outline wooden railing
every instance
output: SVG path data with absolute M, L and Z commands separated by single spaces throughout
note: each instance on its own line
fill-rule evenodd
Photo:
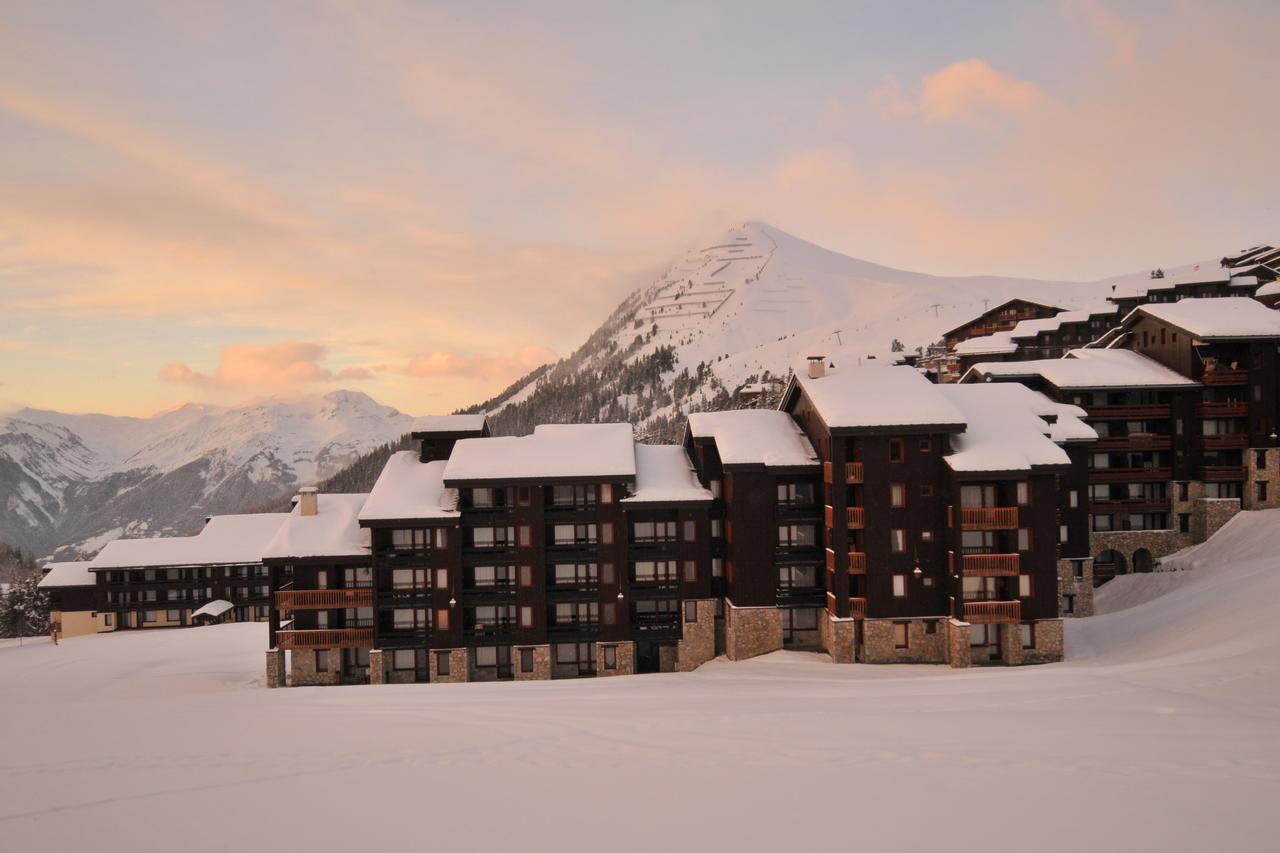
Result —
M 961 508 L 961 529 L 979 530 L 1017 529 L 1018 525 L 1018 507 L 988 507 L 974 508 Z
M 1248 435 L 1244 433 L 1220 433 L 1200 436 L 1199 441 L 1200 446 L 1211 449 L 1230 448 L 1244 448 L 1248 446 Z
M 851 618 L 860 619 L 866 618 L 867 606 L 867 598 L 850 598 L 850 614 Z
M 1144 405 L 1102 405 L 1086 407 L 1087 417 L 1094 419 L 1158 419 L 1170 417 L 1170 406 L 1166 404 L 1146 404 Z
M 1015 576 L 1020 573 L 1020 555 L 1016 553 L 1010 554 L 967 554 L 962 556 L 962 567 L 964 575 L 972 577 L 996 577 Z
M 276 647 L 285 650 L 372 647 L 374 640 L 374 630 L 370 628 L 354 628 L 350 629 L 286 630 L 276 631 Z
M 299 590 L 280 590 L 275 593 L 276 607 L 283 610 L 334 609 L 356 607 L 372 607 L 374 602 L 374 592 L 372 588 L 355 588 L 349 589 Z
M 1113 436 L 1099 439 L 1094 446 L 1095 450 L 1101 451 L 1108 450 L 1166 450 L 1171 448 L 1172 440 L 1170 436 L 1143 433 L 1124 436 Z
M 849 551 L 849 572 L 853 574 L 865 574 L 867 570 L 867 555 L 863 552 Z
M 1240 385 L 1248 383 L 1248 370 L 1217 369 L 1205 371 L 1202 377 L 1203 384 L 1207 386 Z
M 833 484 L 833 467 L 831 461 L 826 461 L 822 463 L 823 471 L 823 477 L 826 484 Z
M 1172 480 L 1172 470 L 1166 466 L 1161 468 L 1094 468 L 1089 470 L 1089 479 L 1094 482 L 1158 482 Z
M 1206 466 L 1202 469 L 1204 480 L 1210 482 L 1227 482 L 1246 479 L 1246 471 L 1244 467 L 1230 466 Z
M 1021 601 L 988 601 L 986 602 L 965 602 L 963 606 L 964 620 L 971 624 L 1013 624 L 1021 621 Z
M 1249 403 L 1245 401 L 1228 401 L 1226 402 L 1209 402 L 1197 404 L 1196 410 L 1197 416 L 1210 418 L 1225 417 L 1247 417 L 1249 413 Z
M 825 564 L 827 571 L 832 572 L 835 570 L 835 553 L 830 547 L 825 550 Z
M 860 484 L 864 482 L 864 471 L 862 462 L 848 462 L 845 467 L 845 477 L 846 483 L 855 484 Z
M 849 507 L 847 510 L 847 527 L 853 529 L 863 529 L 865 525 L 865 510 L 861 507 Z

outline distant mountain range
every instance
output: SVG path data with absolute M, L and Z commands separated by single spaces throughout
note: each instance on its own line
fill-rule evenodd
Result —
M 652 285 L 629 294 L 582 346 L 560 362 L 538 368 L 495 397 L 467 410 L 488 412 L 495 434 L 521 434 L 544 422 L 629 421 L 649 441 L 677 440 L 688 411 L 736 406 L 743 385 L 758 384 L 767 401 L 803 357 L 815 353 L 842 362 L 892 358 L 895 341 L 910 349 L 937 341 L 944 331 L 1015 295 L 1071 309 L 1098 302 L 1113 286 L 1143 286 L 1146 272 L 1089 284 L 996 277 L 942 277 L 890 268 L 826 250 L 767 225 L 751 222 L 699 242 L 682 253 Z M 114 537 L 193 533 L 209 514 L 283 507 L 297 486 L 317 482 L 333 490 L 369 489 L 391 446 L 402 443 L 413 419 L 358 392 L 340 392 L 231 408 L 191 405 L 147 419 L 23 410 L 0 420 L 0 541 L 45 554 L 92 553 Z

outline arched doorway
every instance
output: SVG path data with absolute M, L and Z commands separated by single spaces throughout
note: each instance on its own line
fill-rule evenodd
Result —
M 1128 562 L 1122 553 L 1113 549 L 1107 549 L 1098 554 L 1094 561 L 1094 586 L 1099 586 L 1120 574 L 1126 574 L 1128 570 Z
M 1134 552 L 1132 558 L 1132 565 L 1134 573 L 1148 573 L 1153 571 L 1154 563 L 1154 559 L 1150 551 L 1144 547 Z

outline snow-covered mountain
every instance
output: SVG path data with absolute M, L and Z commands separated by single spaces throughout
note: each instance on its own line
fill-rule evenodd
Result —
M 394 441 L 409 430 L 413 418 L 357 392 L 339 391 L 327 394 L 269 401 L 231 408 L 192 404 L 148 418 L 77 415 L 28 409 L 0 418 L 0 540 L 43 551 L 68 544 L 89 552 L 118 536 L 194 533 L 206 515 L 244 509 L 277 499 L 300 486 L 331 475 L 378 445 Z
M 837 361 L 888 359 L 897 340 L 909 350 L 938 341 L 943 332 L 1014 296 L 1047 302 L 1069 309 L 1095 302 L 1109 292 L 1109 285 L 992 277 L 942 277 L 890 268 L 826 250 L 765 224 L 751 222 L 699 243 L 684 253 L 651 286 L 630 295 L 578 351 L 552 368 L 538 371 L 475 410 L 489 410 L 498 433 L 524 433 L 539 421 L 632 420 L 653 437 L 674 438 L 683 412 L 732 404 L 734 392 L 745 384 L 781 377 L 806 355 L 820 354 Z

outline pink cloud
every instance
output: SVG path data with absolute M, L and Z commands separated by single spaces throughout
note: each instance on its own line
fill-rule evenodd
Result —
M 491 380 L 514 379 L 541 365 L 557 360 L 557 356 L 552 350 L 541 346 L 532 345 L 522 347 L 511 355 L 469 356 L 447 351 L 437 351 L 413 357 L 404 371 L 409 375 L 420 378 L 448 376 L 471 376 Z
M 925 124 L 972 119 L 993 112 L 1016 114 L 1025 112 L 1043 101 L 1043 92 L 1033 83 L 1018 80 L 997 70 L 981 59 L 965 59 L 951 64 L 923 78 L 920 84 L 918 97 L 904 96 L 896 77 L 890 77 L 883 86 L 873 92 L 872 99 L 891 115 L 902 117 L 919 117 Z
M 372 372 L 365 368 L 357 367 L 344 368 L 336 373 L 320 365 L 320 359 L 325 355 L 326 347 L 314 343 L 294 341 L 283 341 L 273 344 L 241 344 L 224 347 L 220 352 L 218 364 L 211 373 L 200 373 L 184 363 L 165 364 L 160 369 L 160 378 L 170 382 L 208 388 L 223 388 L 249 386 L 287 387 L 334 380 L 355 380 L 372 378 Z

